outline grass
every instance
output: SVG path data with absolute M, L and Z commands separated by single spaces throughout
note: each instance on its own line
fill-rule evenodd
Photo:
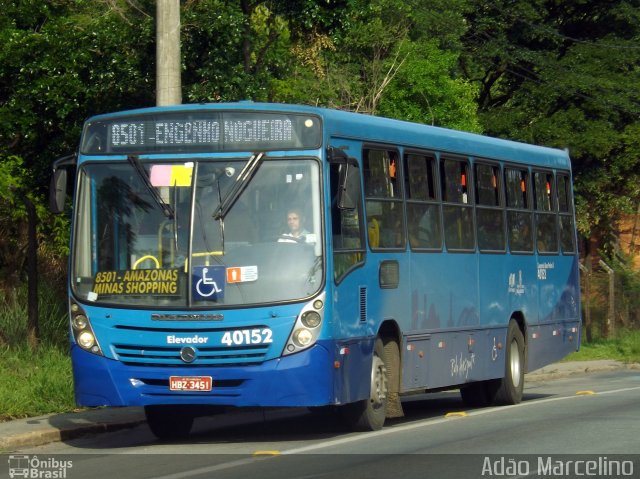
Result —
M 47 345 L 42 344 L 34 351 L 25 345 L 18 347 L 3 347 L 0 351 L 0 421 L 42 415 L 46 414 L 72 411 L 75 407 L 73 392 L 73 383 L 70 358 L 67 350 L 56 345 Z
M 565 361 L 575 361 L 592 360 L 609 359 L 632 363 L 640 363 L 640 331 L 634 330 L 625 330 L 619 332 L 616 338 L 610 339 L 596 339 L 590 343 L 582 343 L 580 351 L 573 353 L 566 358 Z
M 40 342 L 37 348 L 31 349 L 27 344 L 27 329 L 26 324 L 27 312 L 26 289 L 9 290 L 0 288 L 0 421 L 70 411 L 75 409 L 71 363 L 68 351 L 66 300 L 58 297 L 42 284 L 39 293 L 39 306 Z

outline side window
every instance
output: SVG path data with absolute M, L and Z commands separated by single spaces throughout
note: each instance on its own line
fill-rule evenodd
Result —
M 554 189 L 554 181 L 553 174 L 550 172 L 534 171 L 534 202 L 536 230 L 536 245 L 539 252 L 544 253 L 558 253 L 558 240 L 554 199 L 556 197 Z
M 361 208 L 359 181 L 354 183 L 357 189 L 356 198 L 357 207 L 353 209 L 340 208 L 338 199 L 341 186 L 348 165 L 340 164 L 332 164 L 330 168 L 331 210 L 331 220 L 334 269 L 334 281 L 339 282 L 352 269 L 356 266 L 363 263 L 365 257 Z M 350 171 L 359 173 L 359 169 L 351 167 Z
M 502 201 L 500 193 L 501 189 L 501 182 L 500 167 L 497 165 L 479 163 L 475 165 L 475 187 L 477 200 L 476 215 L 478 246 L 481 252 L 504 252 L 506 245 L 504 212 L 502 206 Z
M 576 252 L 575 241 L 575 229 L 573 211 L 573 200 L 571 192 L 570 176 L 564 173 L 559 173 L 557 177 L 558 209 L 559 213 L 560 241 L 562 252 L 566 254 L 573 254 Z
M 529 204 L 528 192 L 530 188 L 528 171 L 524 169 L 509 168 L 505 168 L 504 175 L 507 209 L 506 213 L 507 217 L 507 226 L 509 246 L 512 252 L 527 253 L 533 253 L 532 215 Z
M 409 242 L 412 249 L 423 249 L 440 250 L 442 246 L 441 232 L 440 207 L 436 187 L 436 160 L 433 155 L 415 154 L 406 154 L 404 158 L 407 198 L 407 218 Z
M 443 205 L 443 216 L 445 243 L 448 250 L 453 251 L 466 251 L 475 249 L 475 243 L 473 221 L 473 207 L 468 189 L 469 173 L 469 166 L 467 160 L 451 159 L 446 158 L 441 160 L 440 165 L 441 188 Z
M 404 226 L 401 181 L 399 181 L 400 169 L 398 153 L 394 150 L 380 149 L 364 149 L 363 154 L 364 181 L 366 204 L 366 213 L 369 244 L 372 250 L 383 249 L 398 249 L 405 247 Z

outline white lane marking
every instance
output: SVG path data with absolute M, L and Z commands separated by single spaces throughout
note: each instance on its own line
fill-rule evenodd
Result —
M 280 456 L 306 453 L 335 446 L 347 444 L 374 437 L 379 437 L 388 435 L 436 425 L 451 421 L 466 420 L 471 417 L 505 411 L 514 408 L 519 408 L 553 402 L 574 399 L 597 398 L 598 395 L 619 393 L 640 390 L 640 386 L 600 392 L 593 396 L 582 396 L 574 395 L 528 401 L 515 405 L 481 409 L 468 412 L 466 418 L 450 418 L 428 419 L 424 421 L 385 428 L 379 431 L 367 432 L 343 438 L 332 440 L 297 448 L 281 451 Z M 253 463 L 259 461 L 270 460 L 277 456 L 254 456 L 228 462 L 167 475 L 158 477 L 155 479 L 180 479 L 227 469 Z
M 423 427 L 427 427 L 454 420 L 464 420 L 471 417 L 505 411 L 514 408 L 518 408 L 542 404 L 551 402 L 590 397 L 594 396 L 566 396 L 529 401 L 514 405 L 480 409 L 468 412 L 466 418 L 451 418 L 443 417 L 435 420 L 429 419 L 424 422 L 411 423 L 385 428 L 379 431 L 365 433 L 361 433 L 356 436 L 352 436 L 293 449 L 281 451 L 281 455 L 305 453 L 319 449 L 345 444 L 372 437 L 383 436 L 400 432 L 404 432 Z M 640 389 L 640 387 L 634 387 L 608 391 L 598 392 L 595 396 L 599 395 L 631 391 Z

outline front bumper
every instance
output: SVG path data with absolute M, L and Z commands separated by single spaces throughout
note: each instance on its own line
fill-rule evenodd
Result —
M 258 365 L 236 367 L 232 366 L 218 367 L 169 367 L 125 365 L 119 361 L 88 353 L 74 344 L 71 350 L 74 375 L 76 403 L 82 406 L 138 406 L 168 404 L 187 404 L 233 406 L 285 407 L 290 406 L 317 406 L 338 403 L 342 400 L 335 395 L 335 386 L 342 382 L 334 366 L 336 346 L 334 342 L 317 344 L 303 352 L 267 361 Z M 169 391 L 169 376 L 211 376 L 213 380 L 213 390 L 205 392 L 181 392 Z

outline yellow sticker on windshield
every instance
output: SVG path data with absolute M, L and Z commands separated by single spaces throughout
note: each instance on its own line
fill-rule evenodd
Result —
M 187 163 L 182 165 L 154 165 L 151 167 L 150 178 L 151 183 L 154 187 L 169 186 L 175 186 L 182 187 L 191 185 L 191 181 L 193 169 L 193 163 Z

